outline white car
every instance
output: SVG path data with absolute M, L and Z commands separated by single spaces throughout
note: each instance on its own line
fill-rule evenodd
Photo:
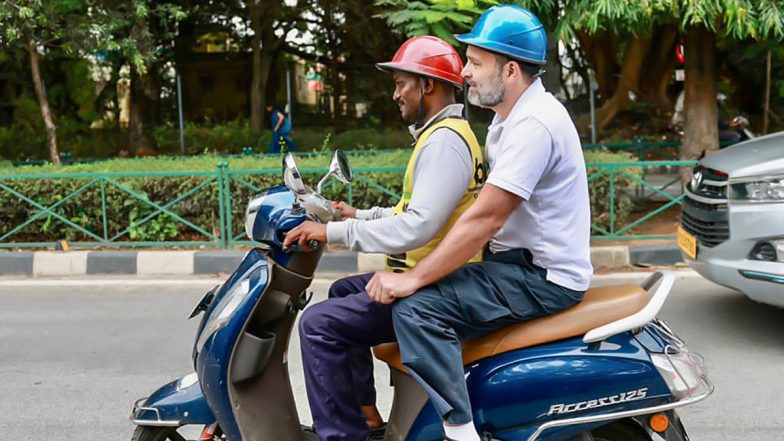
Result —
M 685 190 L 686 196 L 682 205 L 681 225 L 678 231 L 678 242 L 687 263 L 704 277 L 718 284 L 738 290 L 758 302 L 784 307 L 784 131 L 740 143 L 704 158 L 694 170 L 693 177 Z

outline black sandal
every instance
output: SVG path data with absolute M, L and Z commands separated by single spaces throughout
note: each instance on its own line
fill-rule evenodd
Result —
M 383 440 L 383 439 L 385 435 L 387 425 L 386 423 L 382 423 L 381 427 L 370 429 L 370 431 L 369 440 L 373 440 L 374 441 L 379 440 Z

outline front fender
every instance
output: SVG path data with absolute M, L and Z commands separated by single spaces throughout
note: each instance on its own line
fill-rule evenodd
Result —
M 164 385 L 147 398 L 142 398 L 134 404 L 131 419 L 134 424 L 144 426 L 154 426 L 177 427 L 190 424 L 214 424 L 215 419 L 207 404 L 198 381 L 193 381 L 194 374 L 187 376 Z

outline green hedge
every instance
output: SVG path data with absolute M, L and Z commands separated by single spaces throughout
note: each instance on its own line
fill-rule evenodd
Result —
M 242 233 L 245 205 L 255 190 L 245 185 L 242 181 L 260 190 L 280 183 L 280 158 L 267 156 L 226 158 L 205 156 L 196 158 L 115 160 L 61 167 L 45 166 L 9 167 L 0 163 L 0 183 L 48 207 L 89 183 L 91 178 L 56 178 L 51 176 L 64 173 L 193 172 L 216 172 L 219 163 L 228 162 L 230 170 L 276 170 L 271 174 L 234 175 L 231 185 L 232 229 L 234 237 Z M 110 177 L 116 182 L 162 206 L 211 178 L 207 176 Z M 214 235 L 221 235 L 218 182 L 212 182 L 196 193 L 173 206 L 171 210 L 183 218 Z M 104 188 L 108 237 L 113 237 L 153 212 L 153 208 L 106 181 Z M 102 237 L 104 231 L 100 183 L 95 183 L 84 192 L 62 204 L 55 211 L 66 219 Z M 359 172 L 352 188 L 354 205 L 359 207 L 390 206 L 396 203 L 396 198 L 368 184 L 366 179 L 400 194 L 402 177 L 400 172 Z M 120 241 L 207 241 L 211 240 L 168 215 L 158 215 L 145 224 L 133 228 Z M 46 215 L 2 242 L 50 242 L 63 238 L 73 241 L 96 241 L 94 237 L 78 231 L 50 215 Z M 0 188 L 0 206 L 5 207 L 0 213 L 0 238 L 35 214 L 39 210 Z M 602 228 L 609 229 L 609 173 L 591 182 L 591 205 L 594 223 Z M 410 151 L 396 151 L 379 154 L 355 155 L 350 158 L 353 168 L 405 167 Z M 617 192 L 615 200 L 616 226 L 625 225 L 634 203 L 623 192 Z M 593 151 L 585 154 L 588 163 L 634 162 L 629 154 Z M 314 157 L 300 157 L 297 162 L 302 170 L 326 168 L 329 160 L 328 154 Z M 334 182 L 325 189 L 325 196 L 332 199 L 348 200 L 348 187 Z M 617 190 L 630 187 L 629 179 L 616 173 L 615 184 Z M 305 180 L 314 186 L 320 175 L 305 171 Z M 50 175 L 34 178 L 10 179 L 10 175 Z M 627 168 L 628 173 L 639 174 L 639 169 Z M 589 167 L 589 175 L 597 171 Z
M 0 162 L 0 175 L 41 174 L 156 172 L 215 171 L 219 163 L 228 162 L 232 170 L 280 170 L 282 162 L 280 155 L 231 156 L 205 155 L 197 156 L 119 159 L 73 164 L 59 167 L 50 165 L 12 167 L 8 162 Z M 405 166 L 411 150 L 395 150 L 370 152 L 348 156 L 353 167 L 386 167 Z M 331 152 L 304 155 L 296 154 L 299 168 L 327 168 Z
M 258 135 L 251 131 L 246 120 L 238 120 L 215 125 L 188 123 L 184 126 L 185 155 L 196 155 L 208 153 L 229 154 L 241 154 L 244 147 L 252 147 L 256 153 L 266 153 L 271 137 L 271 130 L 264 130 Z M 325 139 L 329 137 L 331 147 L 346 150 L 400 149 L 409 147 L 412 141 L 409 133 L 401 124 L 399 129 L 379 128 L 366 128 L 338 131 L 330 127 L 315 127 L 295 128 L 293 135 L 298 151 L 311 151 L 320 149 Z M 129 150 L 127 130 L 114 128 L 92 129 L 85 123 L 66 118 L 57 119 L 59 149 L 61 153 L 68 153 L 75 159 L 115 157 L 123 150 Z M 17 124 L 10 126 L 0 126 L 0 159 L 19 161 L 28 160 L 47 160 L 48 154 L 44 128 L 39 124 L 24 126 Z M 153 130 L 157 151 L 162 155 L 181 155 L 178 127 L 160 126 Z M 36 105 L 31 108 L 41 120 Z
M 610 213 L 611 199 L 610 194 L 611 190 L 610 186 L 611 178 L 614 183 L 615 195 L 614 202 L 615 230 L 629 223 L 630 216 L 634 208 L 634 202 L 628 194 L 627 190 L 633 188 L 635 184 L 633 180 L 619 173 L 615 173 L 612 177 L 609 171 L 594 178 L 592 176 L 602 172 L 606 168 L 594 167 L 588 167 L 592 223 L 596 226 L 609 232 L 611 228 L 611 218 Z M 604 164 L 624 162 L 629 163 L 639 162 L 632 152 L 611 152 L 604 150 L 593 150 L 585 152 L 586 162 L 590 164 Z M 641 178 L 643 170 L 639 167 L 624 167 L 623 171 L 634 177 Z M 593 231 L 592 234 L 600 235 L 600 232 Z

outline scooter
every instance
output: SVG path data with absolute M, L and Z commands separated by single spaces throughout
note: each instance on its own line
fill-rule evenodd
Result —
M 689 440 L 676 409 L 704 400 L 713 390 L 701 357 L 691 352 L 666 323 L 656 317 L 674 285 L 674 275 L 667 271 L 656 272 L 641 284 L 602 287 L 589 290 L 581 304 L 551 316 L 506 327 L 481 338 L 463 342 L 464 366 L 476 425 L 485 440 L 591 440 L 600 441 Z M 265 246 L 249 251 L 236 270 L 224 283 L 208 291 L 196 306 L 191 318 L 203 313 L 193 348 L 194 373 L 167 384 L 134 404 L 131 419 L 136 426 L 133 441 L 185 440 L 177 430 L 187 425 L 204 425 L 200 440 L 297 441 L 316 439 L 316 434 L 300 425 L 286 363 L 289 341 L 296 317 L 310 301 L 307 291 L 324 247 L 316 242 L 308 244 L 314 251 L 282 249 L 286 233 L 307 219 L 323 223 L 340 217 L 333 205 L 319 193 L 324 182 L 332 176 L 345 183 L 351 181 L 351 169 L 344 154 L 335 151 L 329 171 L 314 190 L 304 184 L 291 154 L 284 157 L 283 178 L 285 183 L 252 197 L 246 212 L 246 231 L 249 237 Z M 384 439 L 388 441 L 442 440 L 442 423 L 423 389 L 405 372 L 396 343 L 374 347 L 375 356 L 389 364 L 395 393 Z
M 756 138 L 756 134 L 751 131 L 749 122 L 747 118 L 741 115 L 736 115 L 730 122 L 727 128 L 723 129 L 720 126 L 719 133 L 720 149 L 728 147 L 744 141 L 750 140 Z

